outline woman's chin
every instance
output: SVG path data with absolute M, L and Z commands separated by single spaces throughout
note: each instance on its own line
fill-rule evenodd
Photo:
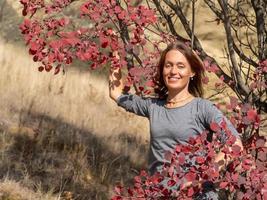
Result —
M 169 84 L 168 86 L 167 84 L 168 91 L 171 92 L 178 92 L 183 90 L 187 87 L 185 86 L 177 85 L 173 84 Z
M 170 86 L 166 87 L 168 88 L 168 91 L 180 91 L 184 88 L 181 87 Z

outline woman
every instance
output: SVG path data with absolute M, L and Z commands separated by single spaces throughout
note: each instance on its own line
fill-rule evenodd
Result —
M 211 121 L 220 124 L 224 119 L 230 130 L 237 138 L 236 142 L 242 149 L 242 144 L 237 132 L 231 123 L 223 115 L 221 111 L 217 109 L 215 105 L 211 102 L 202 98 L 203 94 L 202 79 L 204 72 L 203 64 L 199 58 L 189 47 L 182 43 L 176 42 L 171 44 L 163 51 L 159 63 L 158 82 L 159 96 L 164 98 L 142 98 L 138 96 L 130 94 L 122 94 L 123 84 L 121 78 L 121 73 L 119 69 L 111 70 L 109 78 L 110 80 L 110 97 L 120 106 L 131 112 L 148 118 L 150 123 L 150 147 L 148 167 L 150 174 L 154 174 L 156 171 L 160 171 L 164 161 L 164 156 L 166 151 L 172 151 L 177 144 L 186 144 L 189 138 L 197 135 L 210 128 Z M 224 154 L 220 152 L 215 159 L 217 162 L 224 159 Z

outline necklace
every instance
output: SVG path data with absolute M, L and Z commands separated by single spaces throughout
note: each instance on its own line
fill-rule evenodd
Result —
M 190 98 L 191 97 L 193 96 L 190 95 L 182 99 L 180 99 L 176 101 L 167 100 L 169 99 L 167 97 L 166 104 L 176 104 L 184 101 Z

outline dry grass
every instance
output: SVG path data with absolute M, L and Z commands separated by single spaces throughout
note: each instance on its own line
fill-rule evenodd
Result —
M 45 192 L 52 190 L 56 193 L 67 191 L 73 192 L 76 199 L 107 199 L 115 182 L 128 182 L 133 175 L 135 170 L 144 166 L 145 160 L 144 154 L 147 150 L 148 132 L 147 120 L 125 112 L 119 108 L 107 96 L 107 82 L 93 76 L 88 72 L 74 70 L 70 69 L 66 75 L 56 76 L 44 73 L 39 73 L 25 51 L 1 41 L 0 50 L 0 74 L 5 75 L 0 78 L 0 93 L 1 99 L 0 108 L 2 129 L 6 131 L 0 133 L 1 143 L 1 177 L 8 175 L 11 180 L 21 181 L 27 177 L 23 184 L 34 190 L 33 184 L 40 183 L 40 188 Z
M 149 138 L 148 123 L 146 119 L 132 115 L 117 107 L 108 97 L 107 80 L 103 77 L 96 76 L 81 67 L 69 68 L 66 75 L 55 75 L 44 73 L 38 73 L 37 64 L 33 63 L 24 46 L 21 46 L 21 41 L 17 26 L 21 19 L 18 15 L 19 1 L 8 0 L 0 22 L 1 33 L 0 42 L 0 183 L 0 199 L 19 200 L 39 199 L 43 200 L 62 199 L 69 200 L 108 199 L 111 195 L 113 186 L 118 182 L 129 184 L 131 179 L 139 169 L 145 167 L 147 150 Z M 196 29 L 205 42 L 203 47 L 214 46 L 210 51 L 211 54 L 221 55 L 221 49 L 215 47 L 212 41 L 215 37 L 211 25 L 204 32 L 199 25 Z M 209 96 L 213 91 L 210 85 L 206 89 Z M 203 12 L 201 19 L 206 20 L 207 15 Z
M 0 199 L 47 199 L 54 196 L 61 199 L 108 199 L 116 182 L 120 182 L 128 184 L 132 177 L 138 169 L 145 167 L 145 162 L 149 136 L 148 131 L 148 122 L 144 119 L 125 112 L 119 108 L 108 97 L 107 81 L 92 75 L 86 70 L 81 67 L 67 70 L 66 75 L 55 75 L 37 72 L 37 65 L 33 63 L 24 46 L 20 47 L 21 41 L 17 26 L 21 20 L 16 10 L 19 8 L 18 1 L 7 0 L 0 24 L 1 31 L 0 48 L 0 130 L 0 184 L 16 188 L 21 187 L 15 191 L 1 188 L 0 193 L 5 194 Z
M 0 183 L 0 199 L 7 200 L 34 200 L 38 199 L 43 200 L 59 200 L 60 198 L 60 196 L 56 196 L 51 193 L 53 192 L 41 193 L 43 192 L 36 190 L 38 191 L 34 192 L 26 187 L 22 186 L 22 184 L 21 183 L 6 179 L 5 179 L 1 182 Z

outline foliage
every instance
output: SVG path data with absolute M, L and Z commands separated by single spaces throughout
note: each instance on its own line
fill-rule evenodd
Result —
M 205 4 L 214 15 L 215 20 L 211 23 L 224 26 L 226 42 L 225 57 L 228 62 L 226 69 L 205 51 L 194 31 L 195 10 L 196 0 L 188 1 L 151 0 L 141 1 L 100 0 L 79 2 L 75 0 L 20 0 L 24 7 L 22 12 L 23 16 L 28 16 L 20 27 L 34 61 L 42 63 L 38 71 L 53 71 L 57 74 L 65 69 L 75 59 L 86 62 L 93 70 L 108 65 L 114 68 L 127 66 L 128 74 L 126 88 L 134 86 L 137 94 L 142 95 L 149 95 L 156 84 L 155 78 L 157 71 L 156 66 L 162 46 L 172 41 L 177 40 L 183 41 L 193 48 L 203 61 L 206 71 L 217 75 L 219 81 L 214 84 L 219 94 L 229 87 L 234 91 L 237 97 L 230 97 L 230 103 L 227 107 L 232 114 L 230 119 L 242 135 L 245 149 L 244 156 L 232 143 L 232 139 L 227 142 L 230 149 L 217 143 L 210 143 L 205 146 L 198 144 L 207 142 L 200 137 L 188 146 L 179 146 L 172 155 L 171 164 L 164 169 L 164 176 L 169 178 L 168 187 L 164 187 L 160 184 L 155 184 L 162 180 L 162 174 L 156 177 L 148 177 L 144 172 L 135 179 L 135 188 L 127 190 L 128 195 L 132 196 L 136 193 L 144 198 L 156 198 L 156 194 L 165 197 L 172 195 L 167 188 L 183 178 L 195 180 L 192 187 L 184 188 L 180 186 L 179 198 L 191 197 L 196 192 L 200 190 L 197 180 L 210 181 L 230 191 L 236 190 L 239 199 L 266 198 L 266 150 L 263 146 L 263 140 L 259 136 L 260 114 L 267 111 L 267 89 L 266 85 L 267 73 L 267 36 L 266 23 L 267 3 L 263 0 L 240 1 L 228 2 L 224 0 L 204 0 Z M 213 157 L 208 155 L 219 148 L 227 152 L 226 157 L 230 157 L 234 160 L 223 173 L 219 174 L 217 164 L 213 162 Z M 200 151 L 206 152 L 206 156 L 196 157 L 197 165 L 189 168 L 185 173 L 180 171 L 187 163 L 177 162 L 177 158 L 183 160 L 185 156 L 192 157 Z M 68 15 L 67 9 L 73 5 L 80 5 L 79 20 L 85 21 L 86 25 L 81 26 L 77 23 L 77 19 Z M 181 36 L 176 28 L 178 18 L 188 37 Z M 187 13 L 189 7 L 191 8 L 192 18 L 190 23 Z M 118 199 L 122 198 L 121 187 L 117 187 Z M 114 50 L 118 52 L 120 59 L 113 55 Z M 203 83 L 208 83 L 208 77 L 204 77 Z M 256 185 L 255 180 L 261 181 Z M 182 152 L 176 150 L 182 148 Z M 213 172 L 208 174 L 203 172 Z

